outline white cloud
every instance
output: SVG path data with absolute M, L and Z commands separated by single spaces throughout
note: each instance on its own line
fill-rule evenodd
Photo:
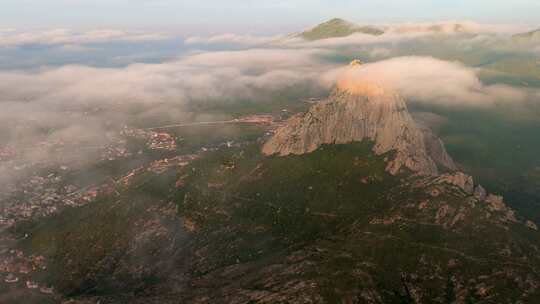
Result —
M 427 57 L 401 57 L 368 64 L 354 69 L 347 67 L 338 68 L 319 59 L 332 53 L 325 49 L 311 48 L 291 49 L 256 49 L 237 51 L 210 52 L 191 54 L 173 61 L 157 64 L 134 64 L 121 68 L 99 68 L 76 65 L 30 71 L 0 71 L 0 128 L 9 135 L 11 145 L 19 146 L 32 145 L 45 139 L 64 141 L 67 145 L 77 146 L 77 141 L 83 141 L 87 144 L 103 144 L 103 135 L 115 125 L 128 121 L 139 121 L 157 117 L 164 120 L 179 122 L 191 119 L 186 106 L 201 101 L 219 103 L 234 99 L 243 99 L 262 102 L 275 91 L 298 87 L 318 90 L 331 88 L 341 77 L 350 77 L 359 82 L 374 82 L 397 91 L 410 101 L 451 106 L 479 106 L 488 107 L 498 102 L 518 104 L 529 96 L 527 92 L 507 86 L 483 84 L 478 78 L 475 70 L 458 63 L 443 61 Z M 33 153 L 31 148 L 25 157 L 29 162 L 39 160 L 51 161 L 57 153 Z M 96 155 L 88 154 L 79 154 L 89 161 Z M 375 51 L 381 56 L 386 54 L 386 49 Z M 81 152 L 73 151 L 73 157 Z
M 438 34 L 445 34 L 449 35 L 458 34 L 484 34 L 488 33 L 511 34 L 520 32 L 526 30 L 526 28 L 520 26 L 503 24 L 495 24 L 479 23 L 468 21 L 444 21 L 440 22 L 410 23 L 391 24 L 387 25 L 387 31 L 394 33 L 415 33 Z
M 190 37 L 185 40 L 185 44 L 231 44 L 255 46 L 255 45 L 272 44 L 285 46 L 290 45 L 296 46 L 305 45 L 308 47 L 318 46 L 319 47 L 326 47 L 353 44 L 368 44 L 396 42 L 425 37 L 445 35 L 450 36 L 464 34 L 510 34 L 525 31 L 526 28 L 511 25 L 497 24 L 484 24 L 467 21 L 443 21 L 443 22 L 409 23 L 386 24 L 379 26 L 386 32 L 382 35 L 377 36 L 358 33 L 346 37 L 332 38 L 308 42 L 298 37 L 281 35 L 272 36 L 241 35 L 229 33 L 206 37 L 198 36 Z
M 517 26 L 498 24 L 483 24 L 466 21 L 444 21 L 446 22 L 424 23 L 404 23 L 380 25 L 379 27 L 385 31 L 382 35 L 373 35 L 361 33 L 356 33 L 345 37 L 331 38 L 312 41 L 307 41 L 297 36 L 285 38 L 271 42 L 272 44 L 284 47 L 305 48 L 332 48 L 350 46 L 368 46 L 396 44 L 414 41 L 429 41 L 442 38 L 451 39 L 457 43 L 468 44 L 481 44 L 493 46 L 503 43 L 508 44 L 507 38 L 514 33 L 526 31 L 527 28 Z
M 411 102 L 417 102 L 450 106 L 477 106 L 482 107 L 491 106 L 499 102 L 512 102 L 516 103 L 524 102 L 529 95 L 526 91 L 506 85 L 485 85 L 478 78 L 474 70 L 459 63 L 444 61 L 429 57 L 400 57 L 363 65 L 359 67 L 351 67 L 341 68 L 328 72 L 324 77 L 327 82 L 335 82 L 345 79 L 351 83 L 367 83 L 374 84 L 397 91 Z
M 282 36 L 264 36 L 244 35 L 240 35 L 228 33 L 224 34 L 206 37 L 197 36 L 189 37 L 183 41 L 187 44 L 231 44 L 251 46 L 266 44 L 271 43 L 277 40 L 282 38 Z
M 174 61 L 160 64 L 136 64 L 123 68 L 98 68 L 83 66 L 67 66 L 30 72 L 0 72 L 0 103 L 4 106 L 0 118 L 12 119 L 17 117 L 24 120 L 35 115 L 46 113 L 57 114 L 66 110 L 81 111 L 96 107 L 123 105 L 133 103 L 140 103 L 152 105 L 165 104 L 171 107 L 182 108 L 187 102 L 212 99 L 218 100 L 236 98 L 255 98 L 262 93 L 308 83 L 316 83 L 321 72 L 327 67 L 316 58 L 320 52 L 309 50 L 267 50 L 253 50 L 194 54 Z
M 317 87 L 319 75 L 329 67 L 319 62 L 316 50 L 272 50 L 268 49 L 194 54 L 174 61 L 158 64 L 135 64 L 122 68 L 98 68 L 83 66 L 68 66 L 31 71 L 0 71 L 0 126 L 3 140 L 0 144 L 15 147 L 24 164 L 44 163 L 53 164 L 65 162 L 67 157 L 88 162 L 96 161 L 100 156 L 90 150 L 79 149 L 80 146 L 101 146 L 108 140 L 104 134 L 119 129 L 122 123 L 148 121 L 153 125 L 156 121 L 183 122 L 195 119 L 186 106 L 199 101 L 221 103 L 240 98 L 258 102 L 266 102 L 271 93 L 299 86 L 303 88 Z M 65 157 L 58 157 L 57 145 L 38 149 L 31 148 L 44 141 L 65 143 Z M 0 180 L 16 182 L 11 174 L 3 173 L 0 162 Z
M 88 52 L 93 52 L 99 50 L 98 48 L 75 44 L 64 44 L 66 45 L 62 45 L 58 48 L 62 51 L 67 52 L 77 53 Z
M 344 37 L 333 38 L 311 41 L 307 41 L 298 37 L 286 39 L 274 42 L 273 44 L 284 47 L 303 48 L 332 48 L 348 46 L 370 45 L 383 44 L 392 44 L 424 38 L 433 36 L 433 33 L 421 32 L 399 33 L 389 31 L 381 35 L 374 35 L 359 33 L 354 34 Z
M 159 40 L 170 39 L 173 37 L 160 33 L 130 32 L 125 31 L 104 29 L 100 30 L 93 30 L 81 32 L 74 31 L 67 29 L 55 29 L 46 31 L 18 31 L 14 30 L 6 31 L 0 31 L 0 47 L 13 47 L 32 44 L 53 45 L 68 45 L 83 44 L 100 43 L 120 41 L 127 42 L 156 41 Z
M 502 85 L 485 85 L 477 78 L 476 71 L 461 64 L 427 57 L 401 57 L 364 65 L 359 68 L 339 68 L 321 61 L 318 56 L 328 53 L 323 50 L 293 49 L 255 49 L 242 51 L 212 52 L 189 55 L 175 61 L 158 64 L 136 64 L 123 68 L 98 68 L 82 66 L 68 66 L 29 72 L 0 72 L 0 101 L 3 109 L 0 115 L 0 121 L 16 120 L 31 121 L 41 124 L 57 124 L 65 110 L 76 113 L 95 108 L 111 108 L 109 117 L 131 115 L 121 111 L 131 104 L 145 104 L 154 111 L 161 111 L 165 115 L 182 112 L 185 104 L 202 100 L 220 102 L 236 98 L 257 100 L 266 93 L 298 86 L 318 88 L 331 88 L 341 77 L 348 77 L 360 82 L 376 83 L 398 91 L 412 102 L 434 103 L 450 106 L 489 106 L 499 102 L 519 102 L 528 98 L 528 93 L 519 89 Z
M 392 54 L 392 50 L 389 48 L 379 47 L 375 47 L 375 48 L 368 50 L 368 52 L 371 58 L 379 58 L 388 57 Z

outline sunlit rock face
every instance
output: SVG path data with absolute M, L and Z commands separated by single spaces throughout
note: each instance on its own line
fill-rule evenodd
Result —
M 396 150 L 396 156 L 388 165 L 388 171 L 395 175 L 403 166 L 418 173 L 429 175 L 438 173 L 436 164 L 427 154 L 423 134 L 416 125 L 407 111 L 404 101 L 395 94 L 386 92 L 381 88 L 373 86 L 361 87 L 352 92 L 338 88 L 327 101 L 312 107 L 307 113 L 294 116 L 263 146 L 263 153 L 270 155 L 277 154 L 283 156 L 291 154 L 304 154 L 314 151 L 323 144 L 343 144 L 368 139 L 374 142 L 373 150 L 377 155 Z
M 267 155 L 277 155 L 284 156 L 292 154 L 298 155 L 312 152 L 324 144 L 343 144 L 367 139 L 374 142 L 373 152 L 378 155 L 392 151 L 396 152 L 394 158 L 388 162 L 387 171 L 393 174 L 399 173 L 403 167 L 422 175 L 438 175 L 438 166 L 453 170 L 455 166 L 439 139 L 425 133 L 414 121 L 408 111 L 404 99 L 392 90 L 383 87 L 375 83 L 365 82 L 359 82 L 353 78 L 345 78 L 339 80 L 336 88 L 329 98 L 325 101 L 315 105 L 307 112 L 293 116 L 284 126 L 277 130 L 275 134 L 263 147 L 262 152 Z

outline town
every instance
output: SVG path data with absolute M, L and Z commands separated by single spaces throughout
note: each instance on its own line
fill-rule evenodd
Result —
M 128 188 L 136 177 L 147 172 L 159 175 L 172 168 L 181 168 L 196 160 L 203 154 L 221 149 L 238 148 L 247 143 L 228 140 L 209 146 L 201 146 L 196 154 L 178 155 L 178 142 L 183 140 L 164 130 L 188 126 L 176 125 L 152 129 L 143 129 L 127 127 L 122 128 L 118 135 L 108 138 L 108 144 L 101 146 L 80 146 L 76 149 L 91 149 L 98 158 L 94 163 L 103 163 L 128 160 L 157 151 L 168 152 L 171 156 L 148 161 L 118 176 L 110 176 L 87 185 L 79 185 L 70 178 L 71 174 L 80 170 L 86 170 L 85 163 L 77 160 L 58 161 L 52 164 L 36 162 L 32 163 L 23 163 L 25 150 L 12 147 L 4 147 L 0 149 L 0 168 L 28 174 L 13 184 L 5 184 L 0 192 L 0 286 L 5 285 L 14 288 L 54 296 L 55 288 L 33 278 L 37 273 L 47 270 L 47 262 L 44 256 L 27 255 L 16 246 L 18 239 L 8 231 L 22 222 L 35 220 L 53 215 L 66 208 L 80 207 L 93 202 L 103 196 L 119 196 L 123 190 Z M 224 124 L 247 124 L 264 125 L 268 136 L 282 120 L 271 115 L 263 114 L 242 117 L 224 122 L 216 122 L 202 123 L 202 125 Z M 67 147 L 66 143 L 58 141 L 43 142 L 36 145 L 37 149 L 44 149 L 61 155 Z M 134 140 L 143 143 L 135 149 L 127 143 Z M 177 188 L 182 186 L 183 181 L 181 177 L 176 184 Z M 29 234 L 24 234 L 19 237 L 28 238 Z

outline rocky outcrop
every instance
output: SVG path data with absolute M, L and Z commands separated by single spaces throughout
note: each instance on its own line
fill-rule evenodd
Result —
M 529 220 L 527 221 L 526 222 L 526 226 L 530 228 L 530 229 L 537 230 L 538 230 L 538 229 L 537 225 L 533 222 Z
M 487 192 L 483 186 L 479 185 L 478 184 L 475 188 L 474 193 L 474 197 L 480 201 L 484 201 L 487 197 Z
M 485 200 L 489 205 L 489 208 L 494 211 L 501 211 L 505 209 L 506 207 L 506 205 L 504 203 L 504 198 L 501 196 L 490 194 L 488 194 Z
M 502 197 L 490 194 L 480 185 L 475 185 L 472 177 L 457 170 L 457 166 L 447 152 L 443 143 L 428 127 L 414 121 L 408 110 L 404 99 L 395 92 L 376 84 L 349 77 L 345 77 L 338 81 L 337 87 L 327 100 L 312 106 L 308 112 L 295 115 L 279 128 L 269 140 L 262 147 L 262 154 L 284 156 L 311 153 L 324 144 L 345 144 L 357 141 L 369 140 L 374 144 L 372 150 L 376 155 L 389 154 L 386 171 L 395 176 L 405 169 L 423 177 L 414 183 L 418 186 L 430 186 L 429 193 L 434 198 L 458 189 L 464 195 L 474 197 L 476 201 L 486 204 L 490 212 L 499 214 L 505 222 L 517 222 L 514 211 L 507 207 Z M 348 70 L 361 68 L 361 62 L 353 61 Z M 360 181 L 365 184 L 370 182 L 365 178 Z
M 395 150 L 395 156 L 388 164 L 387 171 L 395 175 L 405 168 L 421 175 L 438 175 L 440 167 L 455 171 L 455 164 L 448 155 L 441 141 L 430 132 L 417 125 L 409 113 L 404 99 L 394 92 L 373 84 L 356 84 L 342 83 L 331 95 L 327 100 L 313 106 L 308 112 L 294 116 L 282 127 L 278 129 L 274 135 L 262 148 L 262 152 L 267 155 L 277 155 L 284 156 L 292 154 L 298 155 L 312 152 L 324 144 L 343 144 L 355 141 L 369 140 L 374 143 L 373 150 L 375 154 L 379 155 Z
M 449 173 L 443 174 L 436 179 L 433 183 L 444 183 L 456 186 L 468 194 L 473 194 L 474 190 L 474 181 L 472 177 L 461 172 L 456 172 L 454 173 Z

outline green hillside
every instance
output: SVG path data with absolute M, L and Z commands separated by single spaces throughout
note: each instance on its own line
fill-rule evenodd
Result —
M 360 33 L 372 35 L 381 35 L 385 32 L 375 27 L 369 26 L 359 26 L 345 20 L 336 18 L 321 24 L 313 28 L 302 33 L 301 35 L 304 39 L 314 41 L 312 40 L 317 40 L 331 38 L 345 37 L 356 33 Z
M 70 297 L 98 299 L 104 303 L 205 303 L 206 298 L 216 303 L 400 303 L 454 303 L 456 299 L 473 303 L 532 303 L 540 299 L 539 291 L 534 288 L 540 277 L 537 248 L 540 243 L 538 233 L 522 224 L 504 220 L 505 212 L 493 210 L 451 185 L 430 186 L 431 181 L 406 175 L 394 177 L 385 172 L 387 155 L 375 156 L 370 151 L 370 144 L 365 142 L 345 145 L 328 145 L 304 156 L 265 157 L 260 154 L 258 145 L 215 151 L 180 170 L 170 170 L 160 174 L 143 173 L 116 196 L 106 197 L 75 212 L 71 211 L 20 229 L 31 236 L 20 244 L 26 252 L 46 255 L 53 263 L 51 270 L 44 278 Z

